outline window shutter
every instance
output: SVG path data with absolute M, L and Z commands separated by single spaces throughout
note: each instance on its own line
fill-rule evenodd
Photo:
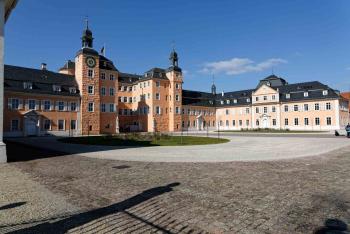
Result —
M 51 100 L 50 101 L 50 110 L 54 110 L 55 108 L 55 102 Z
M 23 109 L 23 99 L 18 99 L 19 101 L 19 105 L 18 109 Z
M 25 104 L 24 110 L 25 108 L 25 110 L 29 110 L 29 100 L 27 99 L 24 100 Z
M 11 110 L 12 108 L 12 98 L 8 98 L 8 109 Z

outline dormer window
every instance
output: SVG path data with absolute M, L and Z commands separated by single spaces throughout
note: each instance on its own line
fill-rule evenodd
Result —
M 248 98 L 246 100 L 248 104 L 251 100 L 249 99 L 251 98 Z
M 223 99 L 222 101 L 221 99 L 221 105 L 225 104 L 224 103 Z
M 286 99 L 290 99 L 290 94 L 286 94 Z
M 236 104 L 237 103 L 237 99 L 235 99 L 232 101 Z
M 304 92 L 304 97 L 308 97 L 309 95 L 309 93 L 308 92 Z
M 75 94 L 76 92 L 76 88 L 75 87 L 71 87 L 70 86 L 69 91 L 71 94 Z
M 56 92 L 61 92 L 61 86 L 57 85 L 53 85 L 53 91 Z
M 326 96 L 328 95 L 328 90 L 323 90 L 323 95 Z
M 265 84 L 270 87 L 272 85 L 270 84 L 272 83 L 268 82 Z
M 230 104 L 230 100 L 226 100 L 226 104 Z
M 33 86 L 32 82 L 24 82 L 23 86 L 24 84 L 24 89 L 32 89 L 33 87 Z

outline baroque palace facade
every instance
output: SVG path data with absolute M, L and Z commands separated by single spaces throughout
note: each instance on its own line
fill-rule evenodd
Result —
M 172 50 L 170 57 L 171 65 L 168 69 L 154 68 L 148 71 L 143 75 L 137 75 L 120 72 L 110 60 L 93 49 L 93 39 L 91 30 L 87 27 L 83 32 L 82 41 L 82 48 L 77 53 L 74 61 L 69 61 L 57 72 L 48 71 L 44 63 L 40 69 L 35 69 L 5 65 L 5 86 L 4 135 L 8 137 L 39 135 L 79 135 L 114 134 L 120 132 L 136 131 L 151 132 L 166 132 L 194 130 L 232 130 L 262 128 L 301 130 L 334 130 L 342 128 L 349 122 L 349 115 L 348 100 L 340 95 L 339 92 L 317 81 L 295 84 L 289 84 L 283 79 L 273 75 L 261 80 L 255 89 L 217 94 L 215 84 L 211 87 L 211 92 L 202 92 L 183 90 L 183 73 L 178 64 L 178 54 Z

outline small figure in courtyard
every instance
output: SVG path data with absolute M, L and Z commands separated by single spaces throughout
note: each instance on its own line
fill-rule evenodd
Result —
M 349 137 L 350 139 L 350 124 L 348 123 L 345 129 L 346 129 L 348 139 Z

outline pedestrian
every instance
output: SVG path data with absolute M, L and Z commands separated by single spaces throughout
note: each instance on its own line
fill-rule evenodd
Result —
M 350 123 L 348 123 L 345 129 L 346 129 L 348 139 L 349 137 L 350 139 Z

